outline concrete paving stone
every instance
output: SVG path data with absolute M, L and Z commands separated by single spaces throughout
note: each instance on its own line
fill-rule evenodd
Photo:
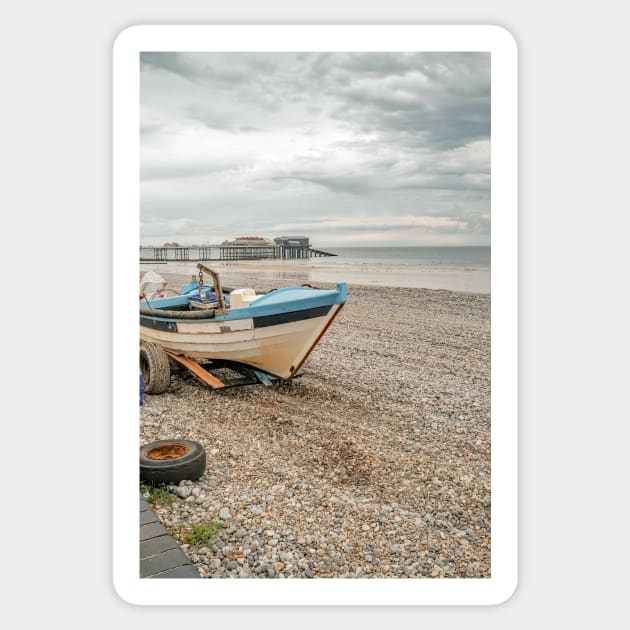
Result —
M 199 573 L 195 567 L 190 564 L 181 566 L 153 575 L 147 576 L 149 579 L 172 578 L 200 578 Z
M 144 541 L 153 538 L 164 535 L 168 533 L 166 529 L 160 522 L 155 522 L 144 525 L 140 525 L 140 541 Z
M 160 521 L 156 514 L 152 510 L 140 511 L 140 525 L 145 525 L 156 522 L 160 522 Z
M 180 549 L 172 549 L 167 551 L 141 560 L 140 567 L 141 578 L 142 577 L 161 572 L 190 563 L 190 561 L 184 552 Z
M 150 557 L 169 550 L 179 548 L 178 544 L 170 535 L 164 535 L 145 541 L 140 542 L 140 558 L 142 559 Z

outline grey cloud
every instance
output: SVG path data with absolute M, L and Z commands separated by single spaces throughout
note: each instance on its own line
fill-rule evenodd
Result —
M 153 134 L 157 133 L 163 128 L 162 125 L 156 124 L 141 124 L 140 131 L 141 136 L 147 137 Z
M 430 100 L 421 96 L 410 95 L 406 98 L 383 94 L 372 96 L 360 90 L 356 91 L 346 89 L 345 94 L 345 102 L 333 110 L 333 115 L 342 120 L 354 120 L 366 131 L 377 131 L 384 138 L 394 142 L 398 138 L 408 145 L 422 143 L 440 149 L 450 149 L 477 140 L 490 137 L 490 100 L 472 98 L 462 104 L 461 99 L 455 97 Z
M 171 164 L 161 164 L 145 165 L 141 164 L 141 178 L 143 181 L 156 180 L 171 180 L 197 178 L 226 171 L 234 166 L 230 164 L 216 165 L 202 163 L 175 163 Z
M 141 70 L 153 69 L 172 73 L 190 81 L 197 81 L 216 82 L 228 84 L 248 80 L 247 68 L 242 69 L 236 68 L 231 65 L 221 65 L 220 60 L 215 56 L 217 63 L 212 63 L 205 53 L 153 52 L 141 52 Z
M 490 56 L 485 53 L 426 53 L 403 55 L 364 53 L 366 54 L 321 55 L 310 65 L 309 78 L 315 81 L 318 88 L 336 99 L 331 109 L 333 116 L 385 134 L 389 132 L 402 133 L 424 138 L 439 147 L 451 147 L 490 135 Z
M 189 61 L 187 57 L 177 52 L 141 52 L 140 57 L 141 67 L 141 71 L 146 71 L 150 69 L 159 70 L 172 73 L 179 76 L 190 80 L 194 80 L 199 76 L 199 72 L 195 66 Z
M 334 193 L 340 193 L 359 194 L 364 193 L 373 188 L 368 179 L 364 176 L 355 176 L 304 174 L 295 173 L 291 175 L 277 176 L 270 178 L 273 181 L 291 181 L 291 180 L 319 185 Z

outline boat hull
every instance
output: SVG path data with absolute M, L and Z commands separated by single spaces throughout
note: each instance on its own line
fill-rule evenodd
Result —
M 299 369 L 337 315 L 345 302 L 345 292 L 341 295 L 328 291 L 330 295 L 327 301 L 333 303 L 323 303 L 319 295 L 315 301 L 303 299 L 295 303 L 278 301 L 278 308 L 266 307 L 263 299 L 259 308 L 240 309 L 246 316 L 239 318 L 236 310 L 227 318 L 200 320 L 165 318 L 140 315 L 140 338 L 144 341 L 158 344 L 173 353 L 199 359 L 219 359 L 243 363 L 278 377 L 286 379 L 291 378 Z

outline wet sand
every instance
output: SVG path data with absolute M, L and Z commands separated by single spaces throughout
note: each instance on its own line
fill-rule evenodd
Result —
M 346 265 L 329 262 L 323 264 L 315 259 L 305 261 L 273 261 L 209 262 L 204 264 L 219 271 L 226 286 L 233 286 L 223 279 L 230 275 L 238 285 L 238 279 L 253 275 L 258 279 L 278 281 L 280 287 L 289 283 L 329 283 L 334 284 L 339 281 L 365 286 L 440 289 L 460 292 L 490 294 L 490 270 L 453 268 L 446 265 L 421 268 L 380 267 L 368 265 Z M 140 263 L 141 272 L 153 269 L 159 273 L 171 273 L 188 280 L 190 276 L 198 271 L 195 262 L 169 262 L 164 264 Z

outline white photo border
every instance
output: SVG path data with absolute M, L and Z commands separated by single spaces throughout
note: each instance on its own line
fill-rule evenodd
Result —
M 516 590 L 518 571 L 518 228 L 518 111 L 518 70 L 516 41 L 505 28 L 494 25 L 404 25 L 142 25 L 129 27 L 119 34 L 113 45 L 113 477 L 113 584 L 119 596 L 130 604 L 145 605 L 489 605 L 505 602 Z M 491 439 L 492 553 L 490 578 L 433 579 L 297 579 L 275 580 L 143 579 L 139 578 L 138 497 L 138 360 L 137 287 L 139 267 L 140 209 L 139 199 L 140 57 L 141 51 L 266 52 L 320 52 L 483 51 L 491 53 L 492 193 L 491 272 Z

